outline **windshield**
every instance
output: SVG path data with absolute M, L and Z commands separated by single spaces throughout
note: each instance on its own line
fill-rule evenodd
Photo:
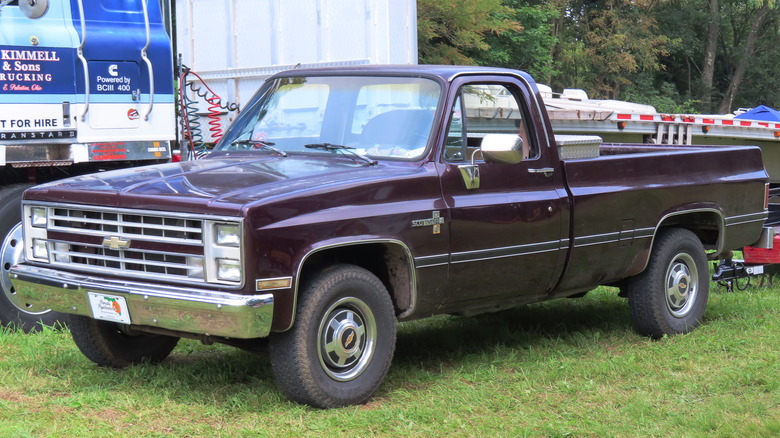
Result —
M 338 76 L 278 78 L 264 94 L 256 96 L 215 149 L 220 151 L 239 150 L 256 150 L 283 155 L 294 152 L 333 154 L 337 153 L 375 158 L 419 159 L 425 152 L 441 90 L 439 83 L 429 79 L 401 77 Z

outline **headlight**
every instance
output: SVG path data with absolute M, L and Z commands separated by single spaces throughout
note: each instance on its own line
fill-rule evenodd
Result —
M 217 261 L 217 278 L 222 281 L 239 282 L 241 279 L 241 265 L 240 260 L 220 258 Z
M 31 207 L 31 226 L 39 228 L 45 228 L 47 224 L 47 209 L 44 207 Z
M 49 254 L 48 253 L 47 242 L 43 239 L 33 239 L 33 257 L 37 259 L 43 259 L 48 261 Z
M 207 282 L 235 285 L 241 284 L 243 280 L 242 247 L 242 221 L 220 220 L 208 221 L 204 226 L 204 251 L 202 264 L 204 277 Z M 190 269 L 190 275 L 196 275 L 196 269 Z
M 240 232 L 240 228 L 238 224 L 219 223 L 215 225 L 215 243 L 220 246 L 239 247 L 241 239 Z

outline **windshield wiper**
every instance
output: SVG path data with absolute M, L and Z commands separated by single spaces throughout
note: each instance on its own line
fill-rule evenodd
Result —
M 362 160 L 371 165 L 377 164 L 377 161 L 367 157 L 355 151 L 354 147 L 329 143 L 325 142 L 326 143 L 321 143 L 307 144 L 303 146 L 310 149 L 316 149 L 332 151 L 336 151 L 349 154 Z
M 243 139 L 231 142 L 231 145 L 250 145 L 257 149 L 267 149 L 280 155 L 283 157 L 287 157 L 289 155 L 287 153 L 273 146 L 276 144 L 273 142 L 262 140 L 257 140 Z

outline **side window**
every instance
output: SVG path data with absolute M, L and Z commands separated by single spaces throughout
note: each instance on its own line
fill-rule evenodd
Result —
M 475 157 L 478 162 L 481 156 L 477 153 L 483 137 L 488 134 L 517 134 L 523 139 L 524 159 L 532 159 L 538 157 L 538 147 L 536 141 L 528 135 L 528 130 L 524 120 L 522 107 L 510 89 L 500 84 L 469 84 L 461 87 L 452 110 L 445 147 L 445 160 L 455 162 L 471 160 L 472 155 L 476 153 Z
M 445 142 L 444 152 L 446 161 L 465 161 L 468 157 L 466 156 L 467 152 L 467 138 L 465 129 L 463 122 L 463 101 L 460 94 L 456 99 L 451 112 L 449 125 Z

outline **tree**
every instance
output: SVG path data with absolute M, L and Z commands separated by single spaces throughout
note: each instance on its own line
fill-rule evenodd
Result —
M 418 26 L 418 55 L 420 63 L 435 64 L 476 64 L 472 56 L 490 50 L 490 45 L 484 40 L 487 34 L 500 34 L 507 31 L 520 31 L 523 26 L 510 18 L 514 10 L 503 5 L 500 0 L 417 0 Z
M 667 36 L 659 33 L 653 13 L 654 0 L 576 0 L 568 2 L 563 11 L 562 22 L 558 27 L 561 33 L 555 52 L 555 60 L 562 72 L 556 81 L 567 80 L 562 86 L 575 86 L 586 88 L 596 97 L 619 98 L 622 89 L 632 83 L 631 77 L 642 71 L 651 71 L 663 69 L 659 57 L 666 55 L 671 41 Z
M 558 10 L 548 4 L 531 4 L 526 0 L 504 0 L 504 5 L 511 9 L 511 13 L 507 15 L 500 14 L 499 18 L 522 24 L 522 28 L 509 29 L 499 33 L 492 32 L 485 35 L 485 41 L 491 48 L 487 51 L 466 51 L 479 65 L 499 66 L 523 70 L 528 72 L 538 80 L 547 81 L 558 72 L 553 62 L 552 53 L 552 48 L 557 41 L 552 32 L 552 22 L 558 15 Z
M 743 82 L 747 69 L 756 53 L 757 45 L 763 30 L 771 17 L 776 18 L 775 4 L 773 0 L 756 0 L 735 5 L 736 12 L 741 14 L 733 16 L 735 20 L 745 12 L 750 18 L 744 21 L 750 24 L 745 28 L 732 27 L 735 38 L 733 47 L 737 47 L 739 51 L 725 93 L 718 110 L 721 113 L 726 113 L 731 111 L 737 93 Z M 739 44 L 739 37 L 744 37 L 744 42 Z
M 709 105 L 711 101 L 715 66 L 715 60 L 717 52 L 717 46 L 720 27 L 720 13 L 718 0 L 708 0 L 709 12 L 708 17 L 709 21 L 705 44 L 705 49 L 702 76 L 702 84 L 703 90 L 702 97 L 702 101 L 705 105 Z
M 736 107 L 752 107 L 762 104 L 780 108 L 780 88 L 776 85 L 780 72 L 776 49 L 780 44 L 780 3 L 776 0 L 418 0 L 420 63 L 455 63 L 504 66 L 528 71 L 540 81 L 559 89 L 572 87 L 586 89 L 594 98 L 641 99 L 665 108 L 705 113 L 727 112 Z
M 726 113 L 737 107 L 752 107 L 762 104 L 773 106 L 780 104 L 780 92 L 776 85 L 779 68 L 776 61 L 776 48 L 780 42 L 780 34 L 778 30 L 778 17 L 780 10 L 773 0 L 672 0 L 656 8 L 656 16 L 660 25 L 659 32 L 683 43 L 670 45 L 670 55 L 661 59 L 665 69 L 655 73 L 655 84 L 660 87 L 664 82 L 674 84 L 680 95 L 677 101 L 697 101 L 696 112 L 709 113 L 717 112 Z

